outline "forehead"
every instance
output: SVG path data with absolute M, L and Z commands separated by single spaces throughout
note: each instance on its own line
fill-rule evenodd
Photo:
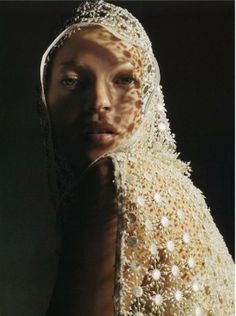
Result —
M 123 42 L 124 46 L 131 47 L 132 45 L 124 41 L 123 41 L 114 35 L 109 31 L 105 28 L 100 26 L 92 26 L 90 27 L 83 27 L 76 32 L 75 33 L 74 35 L 78 38 L 82 39 L 86 39 L 97 42 L 98 43 L 104 44 L 113 45 L 118 42 Z
M 101 55 L 101 57 L 108 58 L 115 63 L 124 62 L 130 62 L 133 64 L 141 66 L 142 64 L 142 56 L 141 49 L 125 41 L 118 38 L 106 29 L 102 27 L 94 26 L 96 27 L 90 27 L 82 28 L 73 32 L 69 39 L 66 39 L 62 46 L 56 55 L 60 59 L 62 58 L 70 60 L 76 55 L 81 53 L 92 54 L 97 56 Z

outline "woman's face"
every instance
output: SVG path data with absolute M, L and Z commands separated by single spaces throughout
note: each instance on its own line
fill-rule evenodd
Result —
M 74 166 L 78 166 L 86 162 L 91 162 L 103 154 L 111 150 L 131 136 L 140 124 L 141 116 L 141 88 L 143 72 L 142 55 L 139 49 L 117 38 L 102 27 L 94 27 L 92 28 L 85 28 L 75 32 L 55 54 L 50 75 L 47 96 L 47 102 L 52 123 L 53 135 L 57 147 Z

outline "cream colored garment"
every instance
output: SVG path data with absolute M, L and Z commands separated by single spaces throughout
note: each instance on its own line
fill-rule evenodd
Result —
M 154 150 L 148 150 L 141 139 L 132 149 L 111 155 L 115 166 L 119 205 L 119 237 L 117 243 L 117 270 L 116 315 L 154 316 L 159 315 L 193 315 L 197 316 L 206 315 L 223 316 L 234 315 L 234 264 L 223 239 L 216 226 L 202 194 L 193 184 L 176 158 L 166 153 L 159 153 Z M 148 134 L 148 119 L 142 133 Z M 156 104 L 150 107 L 150 112 L 155 113 Z M 161 102 L 161 97 L 156 102 Z
M 135 135 L 115 151 L 105 155 L 112 158 L 115 169 L 115 183 L 117 187 L 118 201 L 118 225 L 114 304 L 115 316 L 211 316 L 234 316 L 234 264 L 223 239 L 216 226 L 202 194 L 193 184 L 189 177 L 189 166 L 179 160 L 175 148 L 174 138 L 170 131 L 168 121 L 166 117 L 163 97 L 159 83 L 160 74 L 157 64 L 152 52 L 151 45 L 145 32 L 135 18 L 125 10 L 115 6 L 99 1 L 94 3 L 84 3 L 77 11 L 75 16 L 67 27 L 50 46 L 43 57 L 41 67 L 42 99 L 47 110 L 44 92 L 44 84 L 45 68 L 50 52 L 55 48 L 62 45 L 61 40 L 66 38 L 73 30 L 86 25 L 100 25 L 105 27 L 115 35 L 132 43 L 142 49 L 146 60 L 145 68 L 146 80 L 143 85 L 143 119 L 142 124 Z M 129 26 L 126 30 L 122 27 L 122 23 Z M 47 144 L 52 144 L 50 138 Z

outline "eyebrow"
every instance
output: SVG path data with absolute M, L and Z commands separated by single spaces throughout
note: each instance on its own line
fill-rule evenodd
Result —
M 64 61 L 66 62 L 62 62 L 58 65 L 61 66 L 72 66 L 77 67 L 78 65 L 73 61 Z

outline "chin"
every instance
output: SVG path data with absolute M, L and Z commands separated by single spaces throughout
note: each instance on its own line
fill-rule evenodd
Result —
M 102 149 L 91 150 L 86 153 L 86 157 L 88 161 L 89 163 L 90 161 L 90 163 L 97 159 L 101 156 L 107 153 L 109 151 L 108 147 L 107 149 L 102 148 Z
M 83 146 L 79 147 L 75 145 L 72 147 L 77 149 L 75 150 L 67 152 L 65 156 L 67 157 L 67 158 L 75 168 L 77 168 L 83 166 L 87 166 L 100 157 L 105 154 L 111 151 L 116 147 L 117 147 L 117 144 L 111 144 L 113 145 L 105 146 L 90 146 L 88 149 L 88 146 Z

